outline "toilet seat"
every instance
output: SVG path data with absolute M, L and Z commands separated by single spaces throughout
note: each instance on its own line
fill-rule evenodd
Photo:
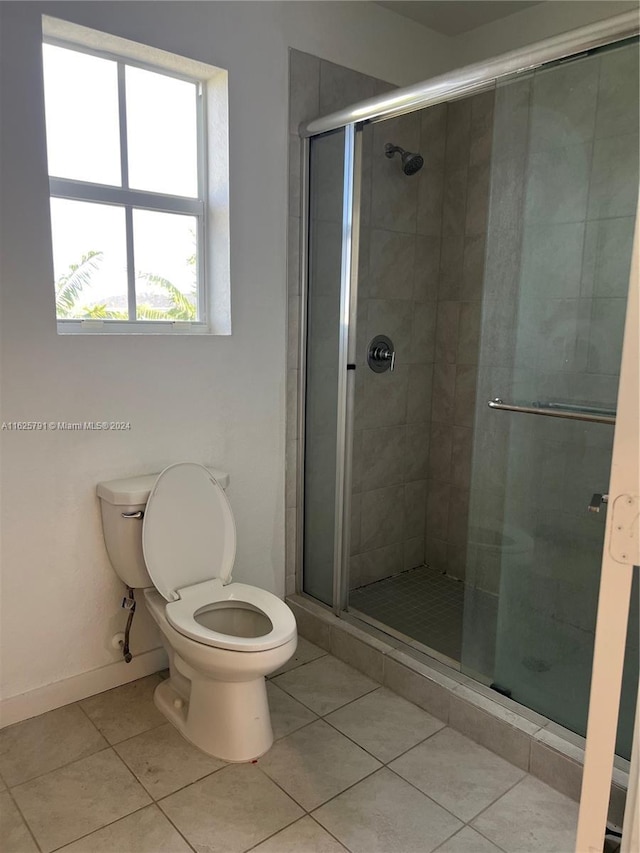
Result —
M 232 511 L 224 491 L 209 471 L 196 463 L 178 463 L 165 468 L 159 475 L 149 496 L 145 510 L 142 532 L 143 553 L 148 572 L 156 588 L 168 602 L 179 598 L 178 590 L 216 578 L 225 583 L 230 580 L 236 552 L 236 531 Z
M 224 586 L 218 578 L 180 590 L 180 599 L 165 604 L 165 616 L 175 630 L 196 642 L 215 647 L 244 652 L 257 652 L 278 647 L 285 644 L 296 635 L 296 625 L 294 616 L 286 604 L 270 592 L 246 584 L 232 583 Z M 196 620 L 196 616 L 203 610 L 218 603 L 231 606 L 235 603 L 248 606 L 267 617 L 271 623 L 271 630 L 267 633 L 254 637 L 247 637 L 221 633 L 208 628 Z
M 207 469 L 195 463 L 177 463 L 165 469 L 157 478 L 146 505 L 142 531 L 143 553 L 148 572 L 157 590 L 167 603 L 164 608 L 166 619 L 176 631 L 198 643 L 228 650 L 250 652 L 272 649 L 285 644 L 296 635 L 295 617 L 285 603 L 270 592 L 246 584 L 230 583 L 236 548 L 236 531 L 232 512 L 224 491 Z M 234 602 L 240 609 L 251 610 L 266 617 L 271 622 L 271 630 L 257 636 L 241 636 L 214 630 L 196 620 L 206 610 L 233 609 Z

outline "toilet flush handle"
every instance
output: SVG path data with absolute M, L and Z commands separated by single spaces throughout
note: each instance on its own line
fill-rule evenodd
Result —
M 121 517 L 125 519 L 142 519 L 144 516 L 144 511 L 140 510 L 140 511 L 129 512 L 125 512 L 121 513 Z

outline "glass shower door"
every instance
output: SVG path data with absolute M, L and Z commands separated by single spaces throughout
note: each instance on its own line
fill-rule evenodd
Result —
M 618 379 L 638 189 L 638 46 L 634 43 L 543 69 L 500 86 L 497 92 L 482 317 L 482 328 L 472 472 L 462 668 L 519 702 L 584 735 L 586 725 L 606 504 L 593 495 L 607 493 L 614 426 L 605 420 L 615 413 Z M 638 591 L 630 621 L 617 752 L 628 757 L 638 672 Z M 512 411 L 511 405 L 526 407 L 530 412 Z M 553 417 L 563 412 L 582 419 Z
M 345 132 L 340 130 L 311 140 L 310 159 L 310 189 L 306 370 L 303 585 L 304 591 L 328 605 L 333 603 L 334 544 L 336 536 L 336 479 L 338 444 L 338 423 L 341 275 L 343 232 L 343 203 Z

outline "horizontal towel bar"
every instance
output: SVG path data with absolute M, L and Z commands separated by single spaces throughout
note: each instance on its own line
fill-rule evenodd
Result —
M 493 409 L 551 417 L 615 425 L 616 415 L 614 410 L 587 406 L 581 407 L 574 404 L 556 403 L 543 403 L 537 402 L 530 405 L 521 405 L 506 403 L 498 397 L 488 402 L 488 406 Z

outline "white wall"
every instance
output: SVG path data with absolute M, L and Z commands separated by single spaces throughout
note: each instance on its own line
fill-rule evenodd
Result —
M 287 50 L 289 45 L 402 85 L 441 71 L 451 60 L 447 39 L 374 5 L 359 3 L 101 3 L 2 3 L 2 272 L 2 420 L 130 420 L 131 432 L 2 433 L 2 682 L 4 699 L 107 666 L 120 657 L 108 644 L 113 633 L 122 629 L 125 614 L 117 608 L 122 589 L 112 571 L 103 546 L 95 484 L 98 480 L 157 470 L 175 460 L 190 459 L 227 469 L 231 475 L 230 496 L 239 530 L 235 578 L 284 593 L 284 467 L 287 173 Z M 229 69 L 231 134 L 232 335 L 228 337 L 129 337 L 57 336 L 54 314 L 41 72 L 40 15 L 45 13 Z M 141 605 L 134 624 L 133 650 L 139 652 L 158 646 L 158 637 Z M 119 663 L 100 684 L 127 680 L 132 670 Z M 3 720 L 45 709 L 47 697 L 32 711 L 27 700 Z M 65 691 L 57 689 L 55 703 L 65 702 Z M 84 689 L 75 678 L 72 699 Z
M 579 27 L 638 8 L 637 0 L 548 0 L 462 34 L 455 39 L 457 57 L 461 66 L 501 54 Z

